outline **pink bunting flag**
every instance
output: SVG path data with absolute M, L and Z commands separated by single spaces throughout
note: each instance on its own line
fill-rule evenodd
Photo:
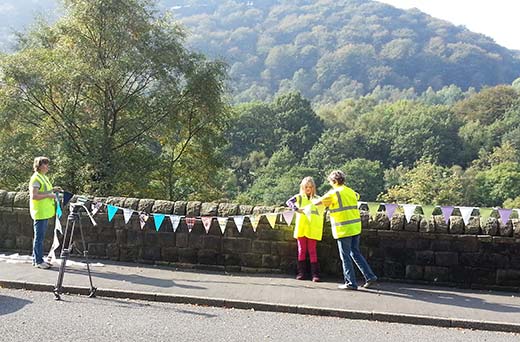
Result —
M 292 211 L 284 211 L 282 214 L 286 223 L 290 226 L 292 221 L 295 214 L 294 211 L 290 210 Z
M 92 216 L 96 215 L 96 214 L 100 209 L 102 207 L 102 203 L 100 202 L 93 202 L 91 206 L 91 210 Z
M 140 225 L 141 229 L 144 229 L 144 227 L 149 217 L 149 214 L 145 213 L 140 213 L 139 216 Z
M 512 213 L 512 209 L 507 209 L 499 208 L 498 211 L 501 221 L 503 225 L 506 225 L 509 220 Z
M 448 224 L 450 216 L 452 215 L 454 208 L 453 206 L 441 206 L 441 210 L 444 218 L 445 219 L 445 223 Z
M 191 232 L 192 231 L 194 224 L 195 226 L 196 218 L 192 217 L 186 217 L 185 220 L 186 223 L 188 228 L 188 230 L 191 234 Z
M 206 231 L 206 234 L 208 234 L 211 227 L 211 222 L 212 224 L 213 217 L 209 216 L 202 216 L 201 219 L 204 227 Z
M 387 217 L 391 220 L 398 206 L 399 205 L 394 203 L 390 203 L 388 204 L 383 204 L 385 205 L 385 209 Z

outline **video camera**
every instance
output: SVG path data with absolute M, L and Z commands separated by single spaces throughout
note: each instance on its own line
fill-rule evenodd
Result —
M 85 210 L 89 211 L 92 206 L 92 201 L 88 198 L 84 196 L 79 196 L 75 198 L 76 202 L 70 202 L 71 212 L 76 213 L 78 213 L 80 208 L 84 207 Z

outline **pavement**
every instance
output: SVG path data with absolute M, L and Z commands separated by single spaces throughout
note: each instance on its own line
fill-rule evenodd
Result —
M 287 275 L 234 274 L 129 263 L 124 263 L 93 259 L 91 263 L 91 274 L 97 297 L 110 297 L 212 306 L 219 307 L 327 316 L 378 321 L 520 333 L 520 293 L 510 292 L 471 290 L 380 281 L 375 288 L 353 291 L 339 290 L 335 279 L 314 283 L 310 281 L 299 281 Z M 0 258 L 0 288 L 12 288 L 48 292 L 52 298 L 59 272 L 59 265 L 56 261 L 51 269 L 45 270 L 33 267 L 30 262 L 12 262 Z M 89 280 L 85 264 L 75 263 L 65 268 L 63 283 L 65 292 L 61 297 L 66 300 L 69 294 L 87 295 L 89 291 Z

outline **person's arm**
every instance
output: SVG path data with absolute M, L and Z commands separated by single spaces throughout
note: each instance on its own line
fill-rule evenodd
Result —
M 332 201 L 331 196 L 332 195 L 328 192 L 323 196 L 316 199 L 311 202 L 316 206 L 322 205 L 326 207 L 330 206 Z
M 296 196 L 294 196 L 292 197 L 286 201 L 286 205 L 291 209 L 293 210 L 297 210 L 298 208 L 296 204 L 297 201 Z
M 51 191 L 47 192 L 39 192 L 39 187 L 32 187 L 32 189 L 30 193 L 31 196 L 30 196 L 32 200 L 41 200 L 47 198 L 55 198 L 55 194 Z

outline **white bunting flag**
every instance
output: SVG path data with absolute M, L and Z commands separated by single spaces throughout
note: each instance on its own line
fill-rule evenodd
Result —
M 252 225 L 253 231 L 256 232 L 259 222 L 261 218 L 261 216 L 259 215 L 253 215 L 249 216 L 250 221 Z
M 403 208 L 406 219 L 408 223 L 409 223 L 414 212 L 417 206 L 418 205 L 412 204 L 401 204 L 401 205 Z
M 173 232 L 177 232 L 176 231 L 179 225 L 181 218 L 181 216 L 175 215 L 169 215 L 169 219 L 170 219 L 173 230 Z
M 240 233 L 242 229 L 243 224 L 245 217 L 246 216 L 234 216 L 233 218 L 235 223 L 237 227 L 238 232 Z
M 217 219 L 220 229 L 223 235 L 225 232 L 226 227 L 228 220 L 228 218 L 226 217 L 217 217 Z
M 206 231 L 206 234 L 208 234 L 211 227 L 211 222 L 212 224 L 213 217 L 207 216 L 202 216 L 201 219 L 204 227 Z
M 461 213 L 463 220 L 466 225 L 470 222 L 469 221 L 471 214 L 474 209 L 474 207 L 458 207 Z
M 123 212 L 125 224 L 129 224 L 128 223 L 134 211 L 132 209 L 124 208 L 123 207 Z
M 294 211 L 290 210 L 292 211 L 284 211 L 282 214 L 284 218 L 284 219 L 289 226 L 291 225 L 293 218 L 295 214 Z
M 55 230 L 59 231 L 59 233 L 63 235 L 62 226 L 60 220 L 56 218 L 55 223 Z
M 277 213 L 270 213 L 265 215 L 269 223 L 272 228 L 275 228 L 275 226 L 278 215 Z
M 58 237 L 58 230 L 61 234 L 61 226 L 60 224 L 60 229 L 59 231 L 56 227 L 54 231 L 53 243 L 50 249 L 47 259 L 50 262 L 48 263 L 53 263 L 53 262 L 56 258 L 55 254 L 55 250 L 59 247 L 60 243 Z M 55 220 L 58 222 L 59 222 L 59 220 Z

